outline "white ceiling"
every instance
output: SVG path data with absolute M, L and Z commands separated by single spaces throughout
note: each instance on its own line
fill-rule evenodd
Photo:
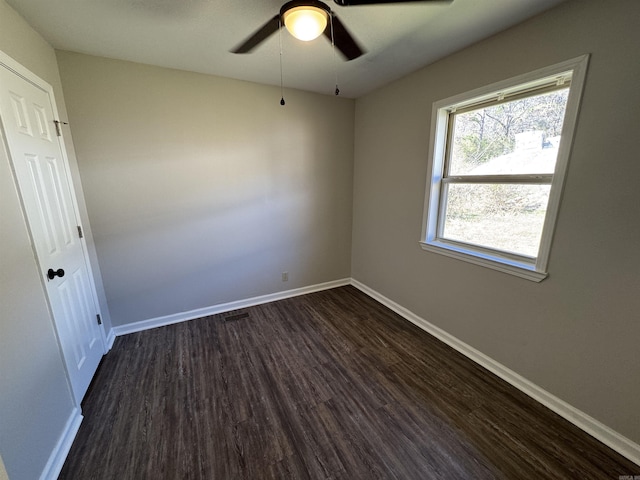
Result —
M 275 85 L 280 83 L 278 34 L 274 35 L 249 54 L 238 55 L 229 52 L 279 11 L 284 0 L 6 0 L 22 16 L 56 48 L 95 55 Z M 367 51 L 365 55 L 346 63 L 338 53 L 335 59 L 329 42 L 323 37 L 308 43 L 298 41 L 282 30 L 284 87 L 329 94 L 334 92 L 336 74 L 342 96 L 355 98 L 464 47 L 507 28 L 558 4 L 565 0 L 457 0 L 447 2 L 341 7 L 328 0 L 328 4 Z

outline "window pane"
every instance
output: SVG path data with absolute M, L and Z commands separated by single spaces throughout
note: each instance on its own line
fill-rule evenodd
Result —
M 448 199 L 442 237 L 448 239 L 532 257 L 537 257 L 550 189 L 550 185 L 482 184 L 449 184 L 447 190 Z
M 523 98 L 454 115 L 449 175 L 549 174 L 554 171 L 569 89 L 565 88 L 547 93 Z

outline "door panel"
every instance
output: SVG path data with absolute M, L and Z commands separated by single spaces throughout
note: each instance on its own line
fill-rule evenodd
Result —
M 68 167 L 55 131 L 53 108 L 48 92 L 0 65 L 0 114 L 24 208 L 52 312 L 75 398 L 80 403 L 104 352 L 103 334 L 96 320 L 97 309 L 93 284 L 90 280 L 84 246 L 78 235 L 76 209 L 69 182 Z M 49 269 L 64 271 L 64 275 L 49 279 L 47 273 Z
M 48 205 L 45 199 L 46 194 L 44 185 L 41 178 L 38 159 L 36 155 L 25 153 L 24 156 L 25 170 L 29 173 L 23 180 L 29 183 L 29 190 L 23 192 L 23 201 L 32 203 L 37 210 L 38 218 L 39 222 L 31 226 L 32 233 L 43 239 L 39 242 L 44 254 L 45 249 L 49 256 L 53 255 L 58 251 L 55 239 L 55 235 L 54 226 L 51 221 L 52 215 L 47 211 Z M 14 169 L 21 170 L 15 164 L 19 162 L 19 158 L 14 161 Z
M 25 98 L 15 93 L 10 91 L 9 94 L 17 132 L 28 136 L 32 136 L 31 127 L 28 120 L 26 102 Z
M 69 207 L 67 198 L 63 194 L 66 184 L 61 175 L 59 163 L 59 159 L 51 157 L 45 158 L 44 184 L 49 186 L 49 200 L 52 205 L 53 213 L 57 220 L 55 223 L 60 228 L 57 232 L 57 241 L 61 248 L 73 248 L 73 245 L 76 241 L 80 243 L 77 233 L 77 224 L 74 213 Z

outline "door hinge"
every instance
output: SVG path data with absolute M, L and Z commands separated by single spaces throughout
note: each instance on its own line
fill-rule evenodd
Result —
M 54 120 L 56 131 L 57 136 L 59 137 L 62 135 L 60 126 L 61 124 L 68 125 L 68 122 L 58 121 L 59 120 Z
M 83 231 L 81 226 L 77 226 L 77 229 L 79 238 L 83 238 Z
M 100 314 L 96 314 L 97 321 L 98 325 L 102 325 L 102 322 Z

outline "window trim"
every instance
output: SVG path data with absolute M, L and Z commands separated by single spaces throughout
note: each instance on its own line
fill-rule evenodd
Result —
M 537 282 L 541 281 L 548 276 L 548 262 L 575 131 L 588 63 L 590 55 L 586 54 L 563 62 L 435 102 L 433 105 L 428 163 L 429 167 L 424 203 L 422 233 L 419 243 L 423 250 L 440 254 Z M 450 112 L 475 107 L 494 98 L 498 101 L 507 101 L 508 97 L 519 97 L 525 89 L 536 90 L 557 83 L 565 82 L 568 77 L 571 82 L 555 170 L 551 180 L 551 189 L 538 254 L 528 262 L 524 256 L 515 256 L 466 243 L 438 238 L 438 224 L 444 205 L 441 201 L 448 130 Z

